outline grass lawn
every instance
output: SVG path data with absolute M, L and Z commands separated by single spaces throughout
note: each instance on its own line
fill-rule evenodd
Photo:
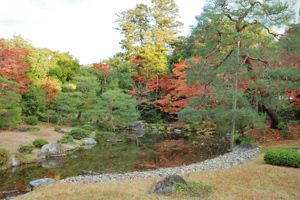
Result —
M 207 197 L 209 199 L 226 199 L 230 200 L 237 199 L 289 199 L 293 200 L 300 199 L 300 168 L 295 168 L 267 165 L 263 160 L 264 153 L 268 149 L 276 147 L 300 148 L 300 139 L 296 140 L 289 140 L 279 141 L 270 145 L 261 145 L 262 152 L 257 158 L 243 165 L 224 170 L 206 171 L 197 173 L 183 174 L 184 179 L 197 182 L 201 181 L 205 184 L 214 185 L 214 192 Z M 163 178 L 152 178 L 150 179 L 142 179 L 88 184 L 64 183 L 60 183 L 42 186 L 37 188 L 30 194 L 18 199 L 89 199 L 151 199 L 194 199 L 182 196 L 176 197 L 158 195 L 149 193 L 150 188 L 158 181 Z

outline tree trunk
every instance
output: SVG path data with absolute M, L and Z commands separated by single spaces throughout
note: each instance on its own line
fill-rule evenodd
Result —
M 81 117 L 82 111 L 79 111 L 77 118 L 77 121 L 79 121 Z
M 275 129 L 279 128 L 278 127 L 279 121 L 278 117 L 276 113 L 273 109 L 269 108 L 268 108 L 264 105 L 262 105 L 264 111 L 268 114 L 271 119 L 271 124 L 270 128 Z

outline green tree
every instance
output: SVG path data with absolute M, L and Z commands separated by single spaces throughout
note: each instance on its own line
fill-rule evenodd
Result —
M 73 59 L 73 57 L 67 53 L 62 53 L 54 52 L 51 58 L 51 62 L 54 66 L 50 73 L 50 75 L 56 76 L 62 83 L 65 83 L 71 81 L 76 75 L 79 71 L 80 67 L 79 61 L 77 59 Z
M 11 81 L 6 79 L 5 78 L 0 76 L 0 129 L 2 129 L 12 127 L 22 122 L 21 113 L 21 107 L 19 106 L 21 101 L 21 96 L 19 93 L 18 89 L 17 89 L 19 85 L 15 81 Z
M 128 61 L 134 59 L 139 59 L 139 65 L 136 69 L 136 73 L 144 76 L 148 79 L 156 78 L 158 74 L 162 74 L 166 70 L 167 58 L 167 52 L 172 50 L 170 44 L 178 32 L 178 29 L 182 26 L 181 22 L 177 21 L 178 15 L 178 8 L 173 0 L 152 0 L 152 5 L 149 7 L 143 4 L 137 4 L 135 8 L 127 10 L 117 14 L 119 18 L 117 21 L 119 28 L 116 29 L 120 30 L 126 36 L 121 42 L 122 48 L 125 49 L 124 59 Z
M 122 91 L 116 90 L 108 90 L 101 95 L 101 99 L 103 100 L 102 104 L 104 105 L 100 111 L 103 115 L 108 117 L 107 121 L 108 121 L 114 131 L 115 131 L 116 124 L 117 125 L 122 125 L 122 124 L 137 120 L 139 116 L 139 115 L 136 108 L 137 104 L 137 102 L 131 95 L 123 93 Z
M 260 1 L 224 0 L 212 0 L 203 8 L 203 12 L 198 18 L 197 30 L 202 36 L 196 51 L 204 58 L 201 63 L 194 64 L 188 75 L 190 82 L 197 83 L 204 86 L 205 90 L 204 95 L 197 100 L 194 99 L 194 106 L 203 108 L 203 113 L 202 117 L 214 117 L 225 119 L 222 115 L 227 115 L 226 119 L 232 119 L 226 122 L 231 124 L 231 146 L 233 146 L 233 137 L 239 115 L 246 114 L 242 109 L 247 109 L 252 113 L 257 113 L 258 107 L 262 108 L 269 116 L 272 121 L 272 128 L 277 128 L 279 122 L 275 110 L 275 106 L 269 104 L 271 99 L 277 102 L 281 99 L 280 96 L 284 95 L 283 86 L 291 83 L 294 77 L 296 70 L 283 70 L 286 75 L 286 79 L 281 79 L 282 84 L 275 84 L 276 80 L 274 75 L 280 73 L 279 70 L 274 70 L 270 64 L 263 56 L 262 52 L 276 48 L 276 42 L 273 37 L 280 36 L 273 31 L 271 27 L 288 25 L 294 14 L 288 1 L 272 1 L 264 0 Z M 217 105 L 215 109 L 225 108 L 223 112 L 218 113 L 218 116 L 213 115 L 214 105 Z M 243 121 L 251 123 L 253 120 L 248 119 Z M 255 118 L 258 114 L 251 116 Z
M 22 98 L 22 111 L 25 116 L 30 116 L 34 115 L 39 117 L 46 118 L 45 114 L 46 110 L 46 104 L 47 96 L 46 91 L 41 88 L 39 87 L 41 86 L 31 85 L 29 86 L 28 87 L 28 91 L 23 93 Z
M 57 125 L 58 125 L 67 121 L 71 121 L 71 120 L 76 118 L 76 115 L 78 111 L 78 106 L 82 104 L 82 94 L 78 92 L 58 92 L 53 98 L 53 100 L 49 106 L 48 113 L 47 111 L 48 122 L 49 122 L 51 118 L 53 121 L 57 121 Z

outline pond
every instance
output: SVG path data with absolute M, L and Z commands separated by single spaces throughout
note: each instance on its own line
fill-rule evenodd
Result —
M 119 143 L 109 143 L 104 139 L 100 141 L 97 145 L 89 149 L 79 149 L 72 153 L 68 154 L 64 158 L 49 159 L 42 163 L 26 165 L 8 170 L 4 173 L 0 171 L 0 198 L 7 196 L 12 196 L 24 193 L 27 186 L 30 181 L 43 178 L 62 179 L 73 176 L 84 175 L 91 175 L 105 173 L 113 173 L 137 171 L 141 171 L 165 167 L 171 167 L 194 163 L 215 157 L 222 154 L 226 153 L 229 146 L 228 142 L 220 140 L 218 137 L 211 136 L 207 137 L 203 136 L 193 136 L 182 138 L 173 139 L 165 137 L 161 134 L 158 133 L 154 134 L 145 134 L 141 137 L 136 137 L 123 134 L 119 135 L 123 142 Z

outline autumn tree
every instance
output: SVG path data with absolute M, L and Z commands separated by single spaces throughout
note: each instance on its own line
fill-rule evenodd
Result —
M 22 35 L 13 35 L 13 37 L 12 38 L 8 40 L 12 48 L 13 47 L 20 47 L 25 49 L 28 51 L 28 55 L 27 59 L 31 64 L 27 73 L 27 75 L 33 82 L 33 84 L 39 86 L 45 83 L 51 69 L 55 68 L 55 64 L 51 62 L 50 57 L 51 57 L 53 53 L 51 50 L 43 48 L 36 48 L 32 45 L 31 41 L 25 39 L 20 36 Z
M 167 52 L 171 50 L 170 45 L 171 41 L 176 38 L 175 36 L 182 24 L 181 22 L 177 21 L 178 15 L 178 8 L 173 0 L 152 0 L 152 5 L 149 7 L 143 4 L 138 4 L 133 8 L 116 14 L 120 17 L 117 20 L 118 28 L 126 38 L 121 41 L 121 46 L 125 51 L 124 58 L 129 61 L 130 60 L 135 59 L 139 60 L 137 66 L 135 73 L 145 76 L 145 79 L 149 80 L 157 77 L 157 75 L 161 74 L 165 71 L 167 62 L 166 55 L 167 57 Z
M 267 60 L 262 56 L 264 51 L 269 48 L 273 48 L 276 43 L 274 39 L 280 35 L 276 33 L 271 28 L 287 25 L 291 22 L 293 15 L 290 2 L 284 1 L 269 1 L 265 0 L 259 1 L 248 1 L 236 0 L 232 1 L 222 0 L 211 0 L 203 7 L 203 12 L 198 18 L 198 22 L 197 31 L 203 35 L 197 50 L 203 58 L 202 62 L 196 64 L 192 67 L 188 76 L 191 82 L 196 82 L 209 88 L 208 93 L 203 95 L 194 106 L 202 107 L 201 109 L 206 110 L 204 117 L 214 117 L 210 114 L 213 109 L 203 109 L 213 103 L 219 104 L 220 108 L 223 104 L 228 112 L 221 112 L 214 116 L 224 119 L 221 115 L 226 115 L 227 120 L 223 121 L 223 124 L 231 124 L 231 146 L 233 146 L 233 136 L 236 126 L 236 120 L 240 115 L 244 116 L 248 113 L 243 111 L 243 109 L 253 109 L 252 113 L 258 114 L 257 110 L 260 108 L 268 114 L 272 122 L 271 127 L 277 129 L 279 121 L 274 105 L 268 103 L 273 100 L 279 100 L 281 95 L 283 95 L 280 84 L 276 84 L 276 80 L 272 78 L 274 74 L 279 73 L 279 71 L 274 71 Z M 290 73 L 286 78 L 286 82 L 291 82 L 294 75 Z M 251 122 L 251 120 L 245 120 Z

